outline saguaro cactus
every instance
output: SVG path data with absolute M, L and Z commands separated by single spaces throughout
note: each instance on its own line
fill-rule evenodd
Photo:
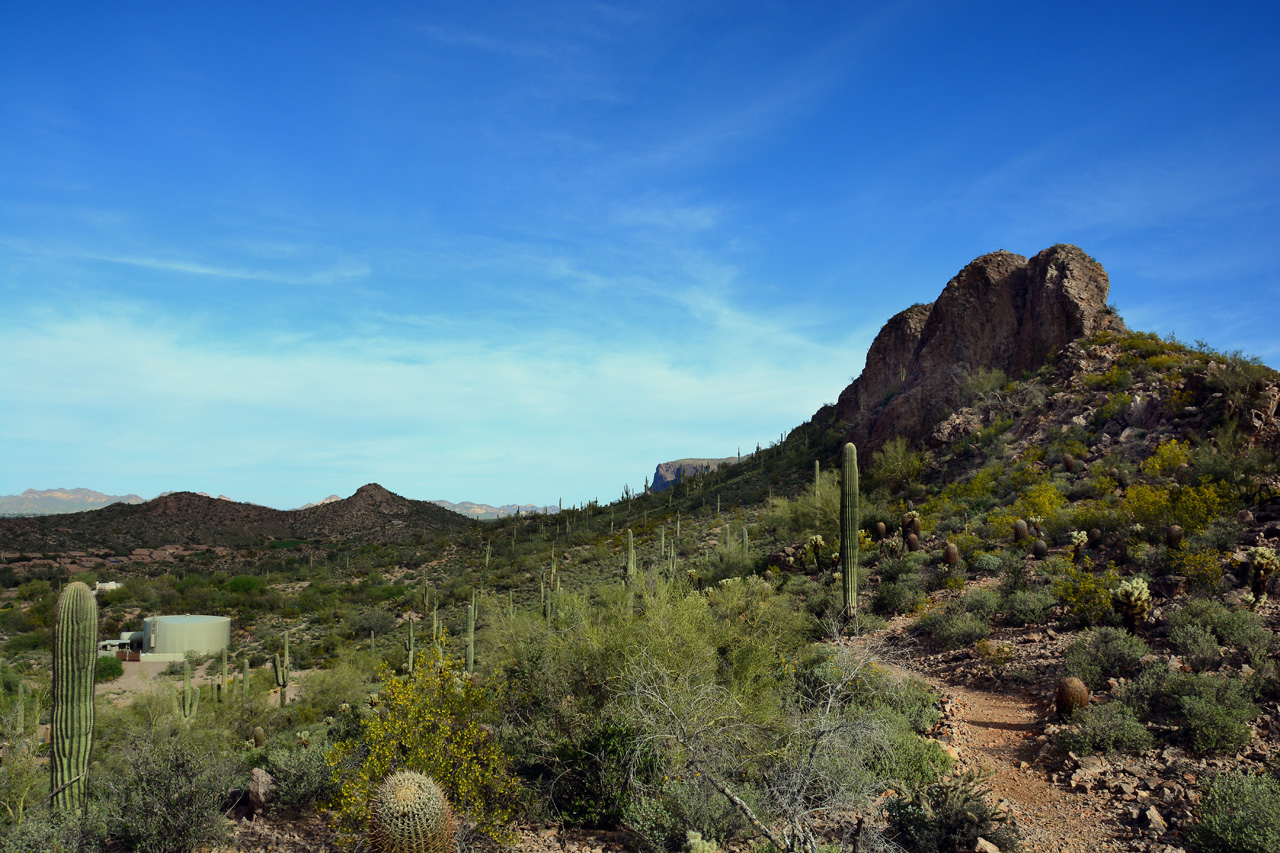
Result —
M 183 687 L 180 692 L 175 691 L 173 700 L 175 712 L 186 720 L 191 720 L 198 711 L 201 697 L 199 687 L 192 688 L 191 679 L 190 663 L 184 660 L 183 667 Z
M 94 724 L 94 687 L 97 653 L 97 606 L 93 593 L 83 582 L 71 582 L 59 596 L 53 642 L 52 679 L 51 774 L 52 806 L 61 809 L 81 810 L 85 802 Z
M 468 604 L 467 617 L 467 633 L 465 657 L 466 671 L 470 674 L 474 669 L 474 635 L 476 611 L 475 594 L 473 590 L 472 595 L 472 601 Z
M 857 580 L 859 556 L 860 496 L 856 445 L 851 442 L 843 446 L 841 476 L 841 506 L 840 510 L 842 583 L 844 616 L 847 620 L 853 617 L 857 609 Z
M 628 527 L 627 534 L 627 550 L 626 579 L 628 583 L 633 582 L 636 571 L 636 561 L 632 530 Z
M 415 656 L 416 652 L 415 645 L 414 625 L 411 615 L 407 621 L 407 638 L 402 642 L 408 656 L 407 671 L 412 675 L 415 665 Z
M 228 680 L 228 666 L 227 651 L 225 647 L 221 650 L 220 673 L 220 678 L 217 691 L 216 700 L 220 703 L 224 701 L 223 692 L 227 690 Z
M 272 660 L 275 682 L 280 690 L 280 704 L 283 709 L 287 700 L 287 689 L 291 679 L 288 638 L 287 630 L 284 637 L 284 652 L 283 663 L 278 652 L 274 654 Z

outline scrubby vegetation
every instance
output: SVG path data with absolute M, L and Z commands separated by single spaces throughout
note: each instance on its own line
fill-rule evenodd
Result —
M 981 684 L 1048 689 L 1065 674 L 1083 679 L 1099 700 L 1074 714 L 1052 742 L 1077 754 L 1161 748 L 1224 759 L 1249 746 L 1258 716 L 1280 697 L 1276 666 L 1276 605 L 1265 601 L 1270 565 L 1251 550 L 1266 530 L 1248 514 L 1277 506 L 1275 445 L 1251 440 L 1239 424 L 1272 372 L 1247 359 L 1137 334 L 1084 340 L 1033 375 L 1013 378 L 982 371 L 963 384 L 958 401 L 980 426 L 943 446 L 900 436 L 864 455 L 858 566 L 841 566 L 840 491 L 835 465 L 844 433 L 829 408 L 777 443 L 719 471 L 689 476 L 663 493 L 636 492 L 564 511 L 372 541 L 289 538 L 143 563 L 112 555 L 77 580 L 122 582 L 98 595 L 101 638 L 139 629 L 146 614 L 186 612 L 229 615 L 235 624 L 228 670 L 250 675 L 243 690 L 211 666 L 192 679 L 203 701 L 188 715 L 172 701 L 182 664 L 123 708 L 100 702 L 88 812 L 73 822 L 48 811 L 47 747 L 34 736 L 47 716 L 53 607 L 68 574 L 54 565 L 1 576 L 0 721 L 8 749 L 0 774 L 4 851 L 40 833 L 76 848 L 188 849 L 215 841 L 253 767 L 276 777 L 273 816 L 303 815 L 328 806 L 347 842 L 361 837 L 370 793 L 387 773 L 404 768 L 434 775 L 470 844 L 502 842 L 516 819 L 629 830 L 638 849 L 674 849 L 689 841 L 776 832 L 775 846 L 798 850 L 818 821 L 836 834 L 860 831 L 835 815 L 871 814 L 873 798 L 891 789 L 889 834 L 910 850 L 948 849 L 983 836 L 1013 850 L 1013 827 L 990 806 L 977 779 L 949 774 L 951 759 L 929 735 L 940 718 L 936 698 L 921 682 L 890 675 L 897 640 L 934 655 L 970 660 Z M 1205 792 L 1196 839 L 1202 850 L 1231 849 L 1240 827 L 1267 826 L 1266 797 L 1217 793 L 1270 783 L 1224 775 Z M 112 822 L 155 778 L 179 780 L 181 832 L 156 821 Z M 295 689 L 282 704 L 269 662 L 288 630 Z M 842 619 L 842 577 L 857 572 L 858 616 Z M 1014 649 L 1054 648 L 1031 664 L 1014 663 Z

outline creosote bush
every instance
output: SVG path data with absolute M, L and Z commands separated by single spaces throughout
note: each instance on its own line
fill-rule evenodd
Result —
M 1231 772 L 1217 776 L 1205 787 L 1200 804 L 1197 822 L 1191 827 L 1188 838 L 1192 850 L 1202 853 L 1274 853 L 1280 849 L 1280 781 L 1271 776 Z
M 1057 738 L 1057 745 L 1065 751 L 1073 751 L 1079 754 L 1120 751 L 1141 751 L 1152 747 L 1155 741 L 1153 736 L 1138 719 L 1130 708 L 1119 702 L 1110 702 L 1102 705 L 1089 705 L 1073 713 L 1070 719 L 1070 727 L 1060 732 Z
M 1141 657 L 1151 651 L 1145 642 L 1119 629 L 1108 627 L 1091 629 L 1078 637 L 1069 646 L 1064 657 L 1064 668 L 1067 674 L 1081 679 L 1090 689 L 1096 691 L 1105 685 L 1108 678 L 1124 677 L 1137 673 Z

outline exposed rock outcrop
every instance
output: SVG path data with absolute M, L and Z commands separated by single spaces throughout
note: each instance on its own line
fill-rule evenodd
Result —
M 690 477 L 702 471 L 713 471 L 724 465 L 733 464 L 739 461 L 738 456 L 718 459 L 688 458 L 658 464 L 655 471 L 651 488 L 654 492 L 662 491 L 679 481 L 680 477 Z
M 1070 341 L 1102 331 L 1124 331 L 1123 322 L 1107 306 L 1109 279 L 1102 265 L 1075 246 L 1059 244 L 1029 259 L 1003 250 L 976 258 L 949 282 L 933 305 L 914 305 L 887 321 L 870 348 L 864 373 L 840 394 L 835 416 L 848 425 L 851 439 L 874 448 L 895 435 L 920 437 L 948 410 L 959 405 L 959 389 L 965 377 L 981 368 L 998 369 L 1015 378 L 1042 365 L 1048 356 Z

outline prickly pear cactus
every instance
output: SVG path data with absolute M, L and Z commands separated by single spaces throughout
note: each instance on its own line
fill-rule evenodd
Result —
M 58 600 L 52 663 L 51 776 L 52 806 L 59 809 L 80 810 L 86 799 L 87 779 L 94 727 L 94 684 L 96 671 L 98 622 L 96 601 L 91 590 L 82 582 L 71 582 L 65 587 Z
M 1057 688 L 1056 701 L 1056 707 L 1059 717 L 1065 718 L 1072 713 L 1087 706 L 1090 698 L 1090 693 L 1087 686 L 1079 678 L 1069 677 L 1060 681 Z
M 374 853 L 453 853 L 455 828 L 451 811 L 442 791 L 431 777 L 411 771 L 400 771 L 388 777 L 380 785 L 370 805 L 369 846 Z

